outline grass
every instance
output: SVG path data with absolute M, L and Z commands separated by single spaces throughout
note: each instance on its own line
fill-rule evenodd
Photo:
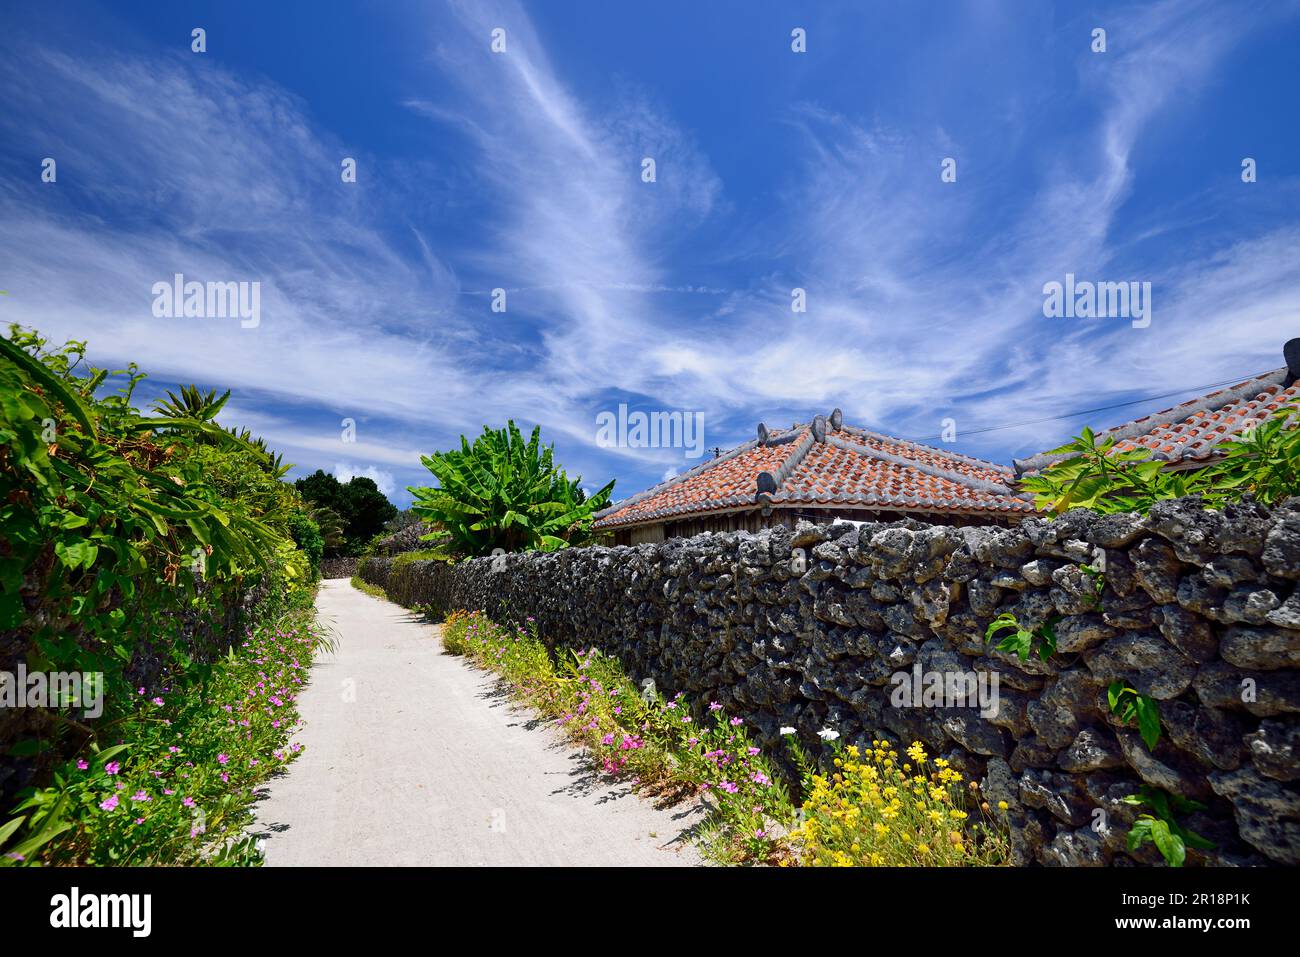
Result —
M 386 600 L 391 600 L 383 588 L 366 582 L 355 574 L 350 580 L 352 587 L 357 589 L 370 596 Z

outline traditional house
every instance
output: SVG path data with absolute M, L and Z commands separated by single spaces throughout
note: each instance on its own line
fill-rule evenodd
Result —
M 630 544 L 736 529 L 752 530 L 777 524 L 794 525 L 800 518 L 812 521 L 894 519 L 908 515 L 933 523 L 970 522 L 1012 524 L 1035 512 L 1031 495 L 1015 491 L 1013 470 L 993 463 L 846 425 L 839 410 L 785 430 L 769 430 L 760 422 L 756 438 L 663 483 L 618 502 L 596 514 L 595 529 L 609 533 L 616 544 Z
M 1167 468 L 1180 470 L 1201 468 L 1219 459 L 1218 445 L 1261 423 L 1285 405 L 1300 401 L 1300 337 L 1286 343 L 1283 350 L 1286 365 L 1248 380 L 1097 433 L 1098 442 L 1112 436 L 1116 440 L 1115 451 L 1149 448 L 1152 459 L 1168 463 Z M 1016 476 L 1034 473 L 1070 455 L 1044 452 L 1027 459 L 1014 461 Z

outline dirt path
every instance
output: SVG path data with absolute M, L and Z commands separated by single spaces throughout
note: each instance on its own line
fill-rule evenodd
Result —
M 346 579 L 323 582 L 317 603 L 321 619 L 333 628 L 339 649 L 314 663 L 311 683 L 299 702 L 307 726 L 296 737 L 307 749 L 285 774 L 269 783 L 270 796 L 259 804 L 257 831 L 264 836 L 267 865 L 692 865 L 700 860 L 684 831 L 699 821 L 700 811 L 687 805 L 663 811 L 591 773 L 580 752 L 502 697 L 489 676 L 442 652 L 436 627 L 419 622 L 405 609 L 355 590 Z

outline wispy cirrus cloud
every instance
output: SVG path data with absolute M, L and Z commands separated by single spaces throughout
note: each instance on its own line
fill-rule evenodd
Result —
M 303 467 L 382 476 L 395 490 L 426 479 L 418 455 L 510 418 L 542 425 L 566 464 L 594 479 L 614 471 L 626 493 L 690 464 L 679 449 L 597 448 L 594 414 L 623 403 L 704 412 L 709 446 L 749 436 L 759 418 L 779 426 L 840 404 L 850 419 L 915 437 L 936 435 L 949 415 L 966 431 L 1274 367 L 1300 307 L 1300 226 L 1279 207 L 1226 222 L 1212 214 L 1231 201 L 1209 181 L 1190 200 L 1140 205 L 1152 125 L 1187 126 L 1234 56 L 1272 26 L 1295 20 L 1296 3 L 1271 4 L 1248 19 L 1221 5 L 1184 0 L 1098 11 L 1112 42 L 1104 57 L 1087 51 L 1088 22 L 1066 14 L 1050 26 L 1003 10 L 954 9 L 975 31 L 925 29 L 891 49 L 899 81 L 874 101 L 838 95 L 857 82 L 837 59 L 796 61 L 811 79 L 763 116 L 744 157 L 765 172 L 760 186 L 737 175 L 731 143 L 715 134 L 737 102 L 663 92 L 643 71 L 593 83 L 543 9 L 496 1 L 419 8 L 423 62 L 407 64 L 393 122 L 431 154 L 390 156 L 372 140 L 334 133 L 308 95 L 219 59 L 17 33 L 0 42 L 0 79 L 8 95 L 0 135 L 23 152 L 0 148 L 0 240 L 5 316 L 59 337 L 87 338 L 101 362 L 139 361 L 162 381 L 233 386 L 237 395 L 222 421 L 250 425 Z M 1153 282 L 1154 325 L 1136 330 L 1119 320 L 1061 321 L 1042 317 L 1042 284 L 1065 275 Z M 192 279 L 261 281 L 263 322 L 251 331 L 220 320 L 161 320 L 150 314 L 151 285 L 180 271 Z M 1020 50 L 1042 86 L 1028 91 L 1002 74 L 942 73 L 972 36 Z M 922 60 L 934 86 L 974 85 L 990 104 L 984 125 L 945 115 L 905 77 Z M 1056 443 L 1075 423 L 1049 423 L 959 442 L 961 449 L 1001 459 Z M 697 92 L 734 64 L 720 42 L 715 63 L 662 63 L 699 78 Z M 58 157 L 58 186 L 39 183 L 32 156 Z M 342 157 L 359 158 L 359 182 L 340 182 Z M 507 30 L 507 53 L 492 54 L 488 40 L 493 27 Z M 939 160 L 957 159 L 958 182 L 940 183 Z M 791 313 L 791 288 L 807 290 L 808 312 Z M 358 421 L 357 443 L 341 442 L 341 418 Z M 843 36 L 854 35 L 856 12 L 836 10 Z M 657 182 L 641 181 L 642 158 L 655 158 Z M 840 42 L 828 20 L 813 49 Z M 683 29 L 715 12 L 682 9 Z M 490 311 L 494 289 L 508 294 L 506 313 Z M 603 40 L 636 45 L 634 31 Z

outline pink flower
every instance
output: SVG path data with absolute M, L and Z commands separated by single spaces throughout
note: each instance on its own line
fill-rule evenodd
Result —
M 106 764 L 104 769 L 106 773 L 111 776 L 117 774 L 120 769 L 120 763 L 113 761 Z
M 228 755 L 222 753 L 217 756 L 218 763 L 224 766 L 229 761 Z
M 132 801 L 139 802 L 146 802 L 151 801 L 151 797 L 143 789 L 139 789 L 131 798 Z
M 715 701 L 709 703 L 709 711 L 717 711 L 722 709 L 721 704 Z
M 182 803 L 184 807 L 190 808 L 195 806 L 195 802 L 193 798 L 188 796 L 184 797 Z
M 152 699 L 152 703 L 157 706 L 161 706 L 165 703 L 161 697 L 155 697 Z
M 738 717 L 733 717 L 730 721 L 731 726 L 737 726 L 742 724 L 743 720 Z
M 112 795 L 106 800 L 100 803 L 99 807 L 105 811 L 113 811 L 118 805 L 118 798 L 116 795 Z
M 86 770 L 89 766 L 87 762 L 83 759 L 78 759 L 76 766 L 78 770 Z

